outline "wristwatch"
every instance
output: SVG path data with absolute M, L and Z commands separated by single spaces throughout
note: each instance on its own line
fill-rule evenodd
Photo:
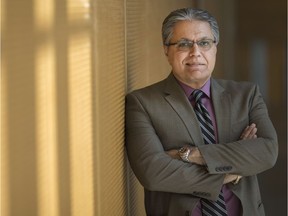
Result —
M 186 162 L 190 162 L 189 157 L 191 150 L 188 146 L 185 146 L 181 148 L 178 150 L 178 153 L 181 159 Z

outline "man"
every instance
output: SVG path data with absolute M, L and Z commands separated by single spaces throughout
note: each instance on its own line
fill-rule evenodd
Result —
M 211 75 L 213 71 L 216 59 L 217 45 L 219 41 L 219 32 L 216 20 L 206 11 L 188 8 L 172 11 L 163 22 L 162 33 L 165 54 L 172 68 L 172 72 L 166 79 L 155 84 L 128 94 L 126 100 L 126 145 L 128 157 L 133 170 L 145 190 L 145 206 L 147 215 L 156 216 L 197 216 L 201 215 L 258 216 L 265 215 L 256 175 L 274 166 L 278 152 L 277 136 L 274 128 L 269 118 L 266 106 L 257 86 L 247 82 L 238 82 L 212 79 Z

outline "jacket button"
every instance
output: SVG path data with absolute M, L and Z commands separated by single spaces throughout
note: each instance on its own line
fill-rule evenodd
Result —
M 224 169 L 226 171 L 230 171 L 232 168 L 232 166 L 225 166 Z
M 218 172 L 222 172 L 223 171 L 223 167 L 218 167 L 214 169 Z

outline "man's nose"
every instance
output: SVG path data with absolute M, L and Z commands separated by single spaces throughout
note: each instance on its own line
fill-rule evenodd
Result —
M 193 45 L 190 49 L 189 52 L 189 56 L 200 56 L 201 54 L 201 52 L 198 45 L 196 44 L 198 43 L 193 43 Z

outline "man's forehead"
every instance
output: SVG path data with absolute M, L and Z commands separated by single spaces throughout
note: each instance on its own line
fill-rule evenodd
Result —
M 210 26 L 208 22 L 202 21 L 194 20 L 192 21 L 180 21 L 177 23 L 176 24 L 173 29 L 173 37 L 177 37 L 179 39 L 183 38 L 184 39 L 190 40 L 210 38 L 213 36 L 211 27 Z

